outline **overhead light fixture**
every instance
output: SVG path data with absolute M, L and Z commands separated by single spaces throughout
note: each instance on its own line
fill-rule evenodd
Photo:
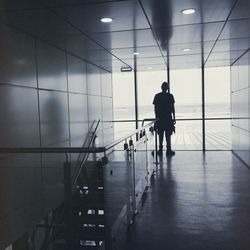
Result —
M 183 51 L 186 52 L 191 51 L 191 48 L 184 48 Z
M 141 53 L 137 52 L 132 53 L 135 55 L 139 55 Z
M 120 71 L 121 69 L 121 72 L 131 72 L 132 70 L 132 68 L 130 67 L 121 67 Z
M 112 18 L 108 17 L 104 17 L 100 19 L 101 22 L 106 23 L 110 23 L 114 20 Z
M 153 68 L 151 67 L 147 67 L 148 70 L 151 70 Z
M 190 8 L 182 10 L 182 13 L 186 15 L 194 14 L 196 11 L 197 10 L 193 8 Z

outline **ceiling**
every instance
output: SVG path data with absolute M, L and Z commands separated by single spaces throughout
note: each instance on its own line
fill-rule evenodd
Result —
M 203 61 L 206 67 L 229 66 L 249 48 L 250 26 L 250 0 L 244 0 L 122 0 L 118 1 L 106 0 L 43 0 L 39 1 L 29 0 L 5 0 L 0 2 L 0 12 L 2 22 L 6 23 L 56 47 L 93 63 L 109 71 L 119 71 L 121 67 L 128 66 L 134 67 L 135 58 L 137 65 L 137 69 L 142 71 L 166 69 L 168 62 L 171 69 L 199 68 Z M 191 15 L 184 15 L 181 11 L 188 8 L 195 8 L 196 12 Z M 103 23 L 99 20 L 103 17 L 112 17 L 113 23 Z M 132 55 L 135 51 L 141 53 L 136 56 Z M 187 48 L 191 51 L 182 51 Z

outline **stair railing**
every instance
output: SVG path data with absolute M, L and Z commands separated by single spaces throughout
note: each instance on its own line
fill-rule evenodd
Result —
M 85 163 L 88 159 L 90 152 L 81 152 L 78 156 L 76 161 L 75 168 L 77 168 L 77 173 L 73 179 L 73 186 L 71 179 L 72 179 L 71 174 L 71 165 L 69 161 L 69 156 L 66 152 L 66 160 L 64 164 L 64 192 L 65 194 L 63 206 L 58 206 L 63 209 L 56 209 L 56 213 L 54 212 L 52 217 L 51 222 L 47 227 L 46 234 L 42 245 L 41 250 L 46 250 L 50 249 L 50 244 L 52 244 L 55 238 L 61 220 L 63 220 L 63 217 L 66 217 L 66 223 L 71 224 L 71 202 L 72 192 L 73 192 L 77 182 L 85 165 Z M 88 135 L 85 140 L 83 144 L 82 148 L 89 148 L 93 146 L 97 137 L 97 133 L 100 122 L 100 120 L 96 121 L 94 120 L 90 128 Z M 71 238 L 71 232 L 68 232 L 68 237 Z M 66 227 L 70 228 L 70 224 Z

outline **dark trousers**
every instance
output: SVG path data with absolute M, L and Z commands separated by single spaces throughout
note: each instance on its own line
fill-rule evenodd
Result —
M 159 142 L 159 149 L 162 150 L 163 148 L 163 144 L 164 132 L 165 132 L 165 136 L 167 145 L 167 151 L 171 151 L 171 134 L 168 134 L 166 131 L 159 129 L 158 128 Z

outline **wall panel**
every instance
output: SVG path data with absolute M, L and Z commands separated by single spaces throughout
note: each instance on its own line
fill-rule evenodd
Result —
M 35 147 L 39 146 L 39 119 L 38 112 L 37 95 L 37 91 L 34 89 L 20 87 L 7 85 L 0 85 L 0 147 Z
M 0 147 L 59 147 L 82 146 L 91 125 L 94 120 L 112 120 L 112 112 L 113 106 L 111 73 L 107 73 L 98 67 L 43 42 L 4 25 L 0 25 L 0 33 L 2 40 L 0 47 Z M 64 170 L 65 154 L 26 154 L 12 155 L 0 154 L 0 249 L 3 249 L 12 243 L 24 233 L 32 228 L 47 214 L 63 202 L 64 194 Z M 99 146 L 113 140 L 113 125 L 101 121 L 98 132 Z M 74 41 L 83 46 L 74 50 L 80 57 L 84 57 L 86 48 L 85 43 L 81 43 L 81 35 L 77 41 L 68 39 L 68 46 L 74 46 Z M 72 163 L 76 160 L 77 154 L 71 155 Z
M 66 158 L 65 154 L 61 154 L 57 153 L 59 154 L 42 154 L 42 165 L 43 187 L 43 215 L 45 216 L 49 211 L 53 211 L 58 205 L 60 205 L 63 200 L 64 196 L 64 164 L 66 160 Z M 67 147 L 69 146 L 69 142 L 67 141 L 65 142 L 58 143 L 53 145 L 55 147 Z
M 41 126 L 41 136 L 42 146 L 46 146 L 55 144 L 64 141 L 69 140 L 69 133 L 68 112 L 67 93 L 61 92 L 41 90 L 39 92 L 40 100 L 40 104 Z
M 42 217 L 42 181 L 41 170 L 40 155 L 26 154 L 20 155 L 13 155 L 0 160 L 0 177 L 1 175 L 0 187 L 0 249 L 2 249 L 6 242 L 11 242 L 30 228 L 30 225 L 32 225 Z
M 65 53 L 57 49 L 53 48 L 53 47 L 40 42 L 38 42 L 37 45 L 37 56 L 38 76 L 38 80 L 39 88 L 42 88 L 56 90 L 60 90 L 67 91 L 67 86 L 66 63 L 66 57 Z
M 85 141 L 86 134 L 88 133 L 88 110 L 87 104 L 88 106 L 87 99 L 87 95 L 79 94 L 74 94 L 70 93 L 69 96 L 70 117 L 70 122 L 71 146 L 75 146 L 77 147 L 82 146 L 84 141 Z
M 36 87 L 36 76 L 35 53 L 35 40 L 23 34 L 5 26 L 0 23 L 0 35 L 1 39 L 0 46 L 0 83 L 4 83 L 16 85 Z
M 101 94 L 101 86 L 100 69 L 90 64 L 87 64 L 87 78 L 88 94 L 92 95 L 96 95 L 100 96 Z
M 235 63 L 231 67 L 231 80 L 232 92 L 231 97 L 232 105 L 231 103 L 232 111 L 232 127 L 233 149 L 234 153 L 243 161 L 250 167 L 250 74 L 249 76 L 250 68 L 249 60 L 250 58 L 250 53 L 249 51 L 244 55 Z
M 68 70 L 68 88 L 70 92 L 87 93 L 86 78 L 86 63 L 79 59 L 72 56 L 68 56 L 67 58 Z

